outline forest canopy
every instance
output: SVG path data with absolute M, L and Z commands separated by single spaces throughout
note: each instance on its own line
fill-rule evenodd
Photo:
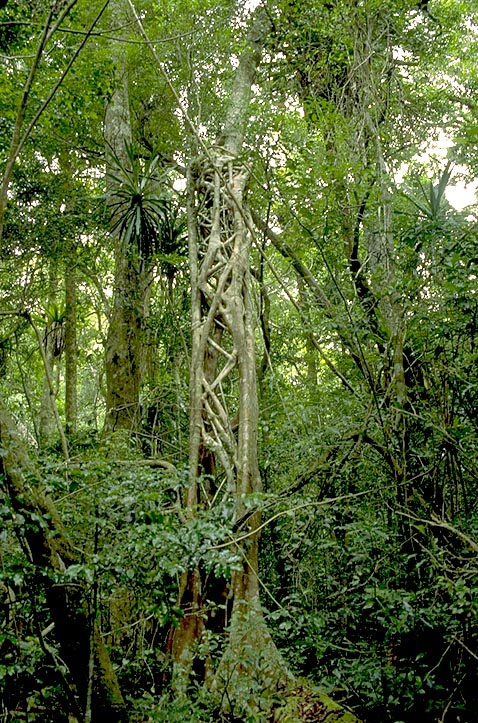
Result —
M 0 15 L 0 721 L 52 723 L 281 722 L 458 723 L 478 721 L 478 507 L 478 329 L 477 102 L 478 4 L 473 0 L 164 0 L 2 0 Z

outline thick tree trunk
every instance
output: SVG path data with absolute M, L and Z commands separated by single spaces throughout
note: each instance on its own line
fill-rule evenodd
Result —
M 148 307 L 148 275 L 120 236 L 119 232 L 115 230 L 115 266 L 113 300 L 106 342 L 106 407 L 105 432 L 124 430 L 131 432 L 138 428 L 140 420 L 139 396 L 143 372 L 143 321 Z M 124 59 L 124 47 L 118 47 L 114 53 L 117 66 L 117 85 L 106 111 L 104 133 L 111 172 L 115 171 L 114 164 L 115 157 L 126 170 L 131 166 L 126 147 L 132 143 L 127 72 Z M 122 27 L 125 19 L 118 0 L 112 6 L 112 15 L 116 25 Z M 112 205 L 116 200 L 112 196 Z
M 192 355 L 190 379 L 190 484 L 187 494 L 188 515 L 195 516 L 198 505 L 208 507 L 222 503 L 233 504 L 235 524 L 242 540 L 235 548 L 241 555 L 241 569 L 235 571 L 228 586 L 221 580 L 206 584 L 198 569 L 189 572 L 182 582 L 181 601 L 185 615 L 173 637 L 172 649 L 176 663 L 183 667 L 191 665 L 201 634 L 210 623 L 202 608 L 209 600 L 228 596 L 232 604 L 228 644 L 213 685 L 219 691 L 227 684 L 229 701 L 254 679 L 262 679 L 265 687 L 283 684 L 289 674 L 267 630 L 263 617 L 259 598 L 258 553 L 260 513 L 249 509 L 248 501 L 262 490 L 257 455 L 258 408 L 255 345 L 255 327 L 251 290 L 250 256 L 251 241 L 249 212 L 244 197 L 249 172 L 239 160 L 252 86 L 268 25 L 264 14 L 259 10 L 237 71 L 222 135 L 213 150 L 192 162 L 189 175 L 189 238 L 192 291 Z
M 141 279 L 120 250 L 116 256 L 113 305 L 107 334 L 105 363 L 107 392 L 106 397 L 107 416 L 105 422 L 105 432 L 123 430 L 131 432 L 138 428 L 140 420 L 139 396 L 142 378 L 143 320 L 141 310 L 144 305 L 144 299 L 141 287 Z
M 90 642 L 94 639 L 94 659 L 91 716 L 92 723 L 120 723 L 129 719 L 112 665 L 99 632 L 96 628 L 92 636 L 91 631 L 93 623 L 88 609 L 88 592 L 80 581 L 71 581 L 67 575 L 68 568 L 77 562 L 72 546 L 69 542 L 52 501 L 41 492 L 39 483 L 35 485 L 35 471 L 28 456 L 23 442 L 2 400 L 0 400 L 0 463 L 6 495 L 17 518 L 22 521 L 18 531 L 19 539 L 29 560 L 40 571 L 38 576 L 45 588 L 47 601 L 62 659 L 67 665 L 78 710 L 85 711 L 90 681 Z

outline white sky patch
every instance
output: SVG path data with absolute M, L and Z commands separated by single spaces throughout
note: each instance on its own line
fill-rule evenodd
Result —
M 458 183 L 449 185 L 445 191 L 445 195 L 449 203 L 456 209 L 460 211 L 476 202 L 476 197 L 478 189 L 478 181 L 476 178 L 473 182 L 467 183 L 463 181 L 459 181 Z
M 425 150 L 415 156 L 414 159 L 425 165 L 433 158 L 445 161 L 447 154 L 449 148 L 453 146 L 453 141 L 448 137 L 443 129 L 441 129 L 437 139 L 432 145 Z
M 184 192 L 186 188 L 187 182 L 185 178 L 178 178 L 173 182 L 173 189 L 178 192 Z

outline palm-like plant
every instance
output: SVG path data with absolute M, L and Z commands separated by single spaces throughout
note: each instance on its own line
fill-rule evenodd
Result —
M 126 160 L 120 159 L 116 153 L 112 152 L 112 168 L 107 174 L 110 181 L 110 189 L 107 196 L 112 231 L 117 231 L 125 246 L 125 252 L 135 252 L 143 263 L 162 250 L 162 230 L 168 211 L 168 201 L 160 195 L 160 190 L 165 178 L 158 172 L 159 156 L 153 156 L 142 165 L 136 157 L 131 144 L 126 144 Z
M 160 224 L 160 249 L 157 255 L 163 269 L 169 276 L 173 276 L 177 268 L 182 265 L 187 257 L 187 224 L 185 218 L 180 214 L 180 209 L 169 200 L 165 200 L 164 212 Z
M 446 209 L 446 198 L 445 194 L 453 172 L 453 161 L 448 161 L 439 179 L 438 184 L 434 185 L 431 181 L 425 186 L 419 179 L 418 182 L 422 197 L 419 198 L 414 195 L 403 192 L 405 196 L 418 210 L 422 217 L 435 221 L 439 221 Z

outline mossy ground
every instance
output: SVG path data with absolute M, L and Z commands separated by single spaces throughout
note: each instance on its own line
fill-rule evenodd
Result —
M 341 707 L 338 703 L 334 702 L 327 694 L 305 682 L 300 682 L 293 688 L 284 692 L 283 704 L 274 709 L 273 716 L 270 720 L 274 723 L 319 723 L 323 721 L 329 723 L 361 723 L 355 715 Z

